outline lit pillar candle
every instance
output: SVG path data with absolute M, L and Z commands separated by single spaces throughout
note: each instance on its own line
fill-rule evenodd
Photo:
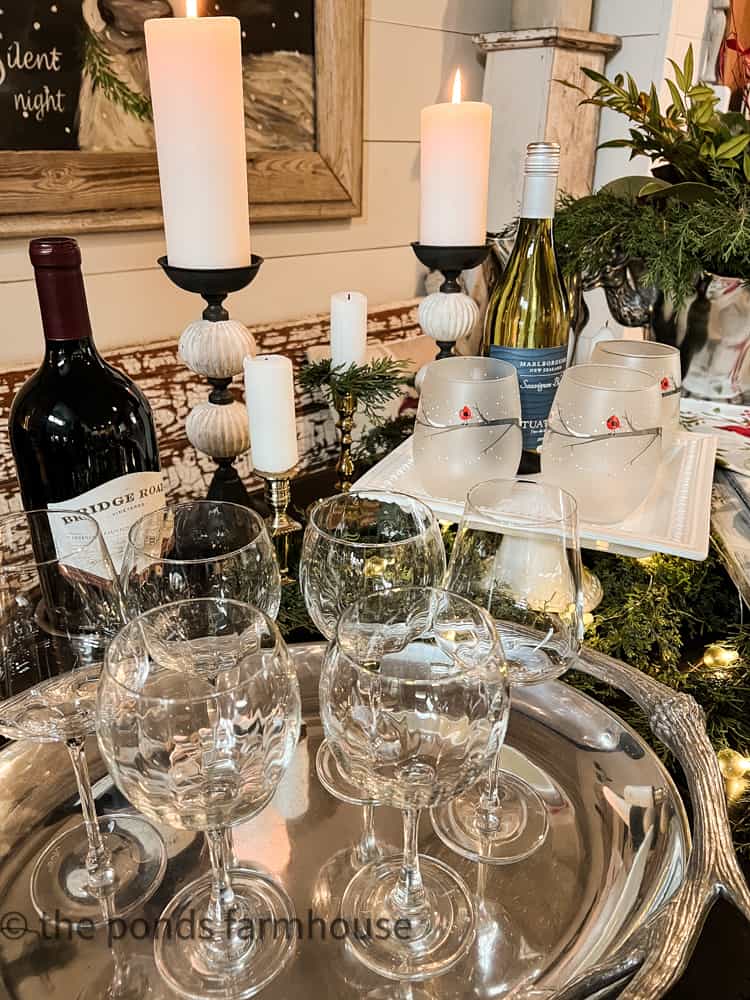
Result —
M 331 298 L 331 330 L 330 335 L 332 368 L 347 367 L 353 364 L 359 366 L 365 364 L 367 349 L 367 298 L 362 292 L 336 292 Z
M 168 261 L 174 267 L 214 269 L 247 266 L 251 258 L 250 243 L 240 21 L 233 17 L 195 17 L 197 0 L 187 0 L 186 12 L 194 16 L 150 19 L 144 23 Z
M 245 394 L 249 420 L 252 459 L 254 467 L 263 472 L 280 473 L 288 471 L 298 463 L 298 452 L 295 410 L 293 368 L 290 360 L 282 355 L 259 355 L 254 358 L 247 356 L 244 361 L 245 383 Z
M 446 246 L 478 246 L 485 244 L 486 236 L 490 145 L 492 107 L 482 102 L 461 102 L 460 70 L 456 72 L 452 102 L 425 107 L 421 113 L 421 185 L 420 242 L 425 245 Z

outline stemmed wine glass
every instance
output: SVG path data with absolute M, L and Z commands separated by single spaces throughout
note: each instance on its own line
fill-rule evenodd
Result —
M 427 505 L 407 495 L 384 491 L 365 491 L 337 495 L 320 501 L 312 508 L 304 536 L 299 572 L 301 589 L 308 612 L 316 626 L 327 639 L 333 639 L 341 612 L 360 597 L 402 586 L 427 586 L 440 584 L 445 571 L 445 550 L 438 523 Z M 342 774 L 325 739 L 316 756 L 316 769 L 322 786 L 337 799 L 363 807 L 363 835 L 354 857 L 362 861 L 371 860 L 381 853 L 375 837 L 373 809 L 378 803 L 362 793 L 362 788 Z
M 321 672 L 320 703 L 324 729 L 341 772 L 375 799 L 404 811 L 404 855 L 373 861 L 358 871 L 345 891 L 341 904 L 341 917 L 357 931 L 347 942 L 355 954 L 369 969 L 394 980 L 422 980 L 446 971 L 466 953 L 475 935 L 475 916 L 469 889 L 444 862 L 418 855 L 419 811 L 451 800 L 477 782 L 501 747 L 508 721 L 510 700 L 506 666 L 495 626 L 487 612 L 462 597 L 431 587 L 410 587 L 369 595 L 345 611 L 339 622 L 336 641 L 329 645 Z M 395 933 L 381 934 L 382 920 Z
M 106 647 L 124 622 L 122 600 L 115 571 L 95 519 L 75 511 L 39 510 L 0 517 L 0 652 L 4 701 L 0 705 L 0 734 L 10 739 L 65 745 L 74 771 L 84 822 L 65 829 L 44 848 L 34 867 L 31 882 L 31 901 L 43 920 L 95 926 L 107 923 L 106 911 L 122 917 L 138 907 L 158 889 L 166 867 L 166 848 L 157 830 L 142 817 L 127 813 L 97 817 L 85 753 L 85 740 L 95 729 L 96 693 Z
M 498 479 L 478 484 L 469 492 L 446 576 L 446 587 L 487 609 L 495 621 L 507 660 L 511 685 L 530 685 L 558 677 L 574 663 L 581 645 L 583 628 L 582 572 L 575 500 L 562 490 L 539 481 Z M 485 779 L 461 796 L 432 810 L 431 817 L 436 834 L 452 849 L 471 860 L 500 864 L 522 860 L 536 851 L 546 839 L 549 826 L 548 810 L 538 793 L 523 779 L 502 769 L 499 753 Z
M 294 935 L 259 932 L 258 919 L 268 920 L 270 928 L 289 926 L 294 917 L 293 903 L 284 889 L 268 876 L 250 869 L 231 866 L 226 829 L 258 814 L 268 805 L 295 750 L 300 728 L 300 698 L 297 679 L 286 647 L 273 621 L 254 606 L 222 599 L 198 599 L 173 603 L 150 611 L 128 623 L 109 646 L 99 691 L 97 732 L 101 751 L 116 785 L 146 815 L 180 829 L 205 831 L 212 872 L 185 886 L 162 911 L 155 947 L 156 965 L 170 987 L 183 996 L 199 998 L 242 998 L 254 995 L 279 973 L 294 952 Z M 177 933 L 181 921 L 195 916 L 202 933 L 191 939 Z
M 144 515 L 130 529 L 121 572 L 121 581 L 129 613 L 137 614 L 173 601 L 209 597 L 231 599 L 253 604 L 274 619 L 278 612 L 281 596 L 281 578 L 274 548 L 262 518 L 251 509 L 229 502 L 207 500 L 178 503 Z

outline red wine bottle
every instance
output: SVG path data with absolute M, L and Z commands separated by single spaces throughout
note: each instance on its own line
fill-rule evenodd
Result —
M 39 369 L 24 384 L 15 397 L 9 419 L 10 440 L 25 509 L 60 509 L 86 512 L 98 521 L 118 573 L 129 529 L 139 517 L 164 505 L 162 477 L 155 429 L 150 406 L 135 384 L 101 357 L 94 345 L 82 274 L 80 249 L 74 239 L 53 237 L 32 240 L 30 245 L 46 345 L 45 357 Z M 75 522 L 68 528 L 74 541 Z M 59 551 L 62 539 L 53 539 Z M 36 555 L 49 558 L 49 552 Z

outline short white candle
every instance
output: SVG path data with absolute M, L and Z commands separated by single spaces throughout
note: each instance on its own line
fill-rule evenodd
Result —
M 330 321 L 331 367 L 335 368 L 365 365 L 367 352 L 367 299 L 364 294 L 354 291 L 334 293 L 331 298 L 331 306 Z
M 254 358 L 249 356 L 244 359 L 245 392 L 249 421 L 252 459 L 254 467 L 263 472 L 282 474 L 297 465 L 298 457 L 293 370 L 292 362 L 284 355 L 259 355 Z
M 484 102 L 461 102 L 460 71 L 457 70 L 452 103 L 442 103 L 424 108 L 421 113 L 421 185 L 420 242 L 425 245 L 446 246 L 479 246 L 485 244 L 486 236 L 490 147 L 492 107 Z
M 174 267 L 215 269 L 247 266 L 251 260 L 240 23 L 235 17 L 187 17 L 147 19 L 145 32 L 168 261 Z M 196 13 L 195 0 L 187 0 L 187 13 Z

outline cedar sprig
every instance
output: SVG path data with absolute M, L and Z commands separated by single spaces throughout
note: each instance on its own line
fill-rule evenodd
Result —
M 377 421 L 384 406 L 398 395 L 408 378 L 409 370 L 406 363 L 387 358 L 378 358 L 364 365 L 340 366 L 332 370 L 330 358 L 304 365 L 297 376 L 300 387 L 309 392 L 321 392 L 326 400 L 333 405 L 337 396 L 352 395 L 369 419 Z
M 95 33 L 89 30 L 86 34 L 84 49 L 84 68 L 91 80 L 94 87 L 100 87 L 108 98 L 128 113 L 141 120 L 150 120 L 152 116 L 152 107 L 150 99 L 144 94 L 134 91 L 116 75 L 112 68 L 110 56 Z

